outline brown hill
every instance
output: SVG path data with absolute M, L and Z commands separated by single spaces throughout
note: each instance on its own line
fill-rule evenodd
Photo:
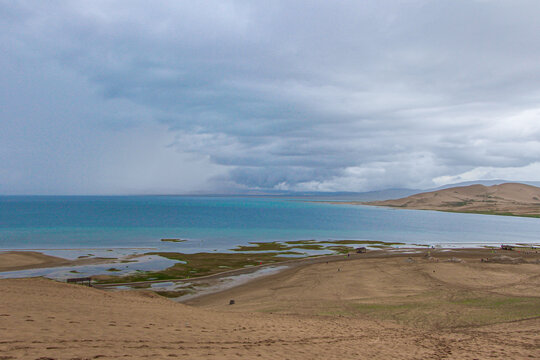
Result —
M 435 210 L 446 211 L 483 213 L 507 215 L 530 216 L 540 217 L 540 188 L 534 186 L 517 183 L 506 183 L 492 186 L 476 185 L 450 188 L 441 190 L 417 194 L 404 198 L 392 200 L 369 202 L 365 205 L 385 206 L 412 209 Z

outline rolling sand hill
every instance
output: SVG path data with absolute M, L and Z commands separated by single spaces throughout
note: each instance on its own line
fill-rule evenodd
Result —
M 0 272 L 7 271 L 12 271 L 30 269 L 55 267 L 85 265 L 93 264 L 110 263 L 117 259 L 114 258 L 103 258 L 99 257 L 87 258 L 82 258 L 74 260 L 70 260 L 53 256 L 46 255 L 35 251 L 9 251 L 0 253 Z
M 450 188 L 441 190 L 417 194 L 404 198 L 391 200 L 368 202 L 362 204 L 369 205 L 396 207 L 410 209 L 432 210 L 462 212 L 467 212 L 508 215 L 540 217 L 540 188 L 534 186 L 517 183 L 507 183 L 493 186 L 475 185 Z
M 174 302 L 148 291 L 109 291 L 41 279 L 0 279 L 0 359 L 219 359 L 492 359 L 536 359 L 540 353 L 539 253 L 535 250 L 506 252 L 484 249 L 458 251 L 438 250 L 404 250 L 393 255 L 380 251 L 352 255 L 341 260 L 301 266 L 221 292 L 190 300 L 188 305 Z M 508 263 L 499 263 L 506 258 L 521 260 Z M 492 258 L 488 263 L 479 259 L 487 257 Z M 229 306 L 230 298 L 237 301 Z

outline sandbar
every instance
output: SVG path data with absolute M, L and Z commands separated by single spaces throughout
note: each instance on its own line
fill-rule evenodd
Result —
M 4 252 L 0 252 L 0 272 L 9 271 L 14 271 L 31 269 L 67 266 L 87 265 L 94 264 L 107 263 L 116 260 L 116 258 L 102 258 L 98 257 L 70 260 L 63 258 L 47 255 L 34 251 L 8 251 Z

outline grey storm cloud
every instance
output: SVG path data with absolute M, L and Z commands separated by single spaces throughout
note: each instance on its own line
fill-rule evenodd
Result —
M 365 1 L 202 1 L 77 1 L 0 1 L 1 88 L 0 137 L 0 193 L 46 192 L 97 193 L 223 191 L 251 189 L 358 191 L 395 187 L 428 187 L 448 182 L 498 177 L 540 181 L 540 3 L 536 1 L 475 0 L 373 0 Z

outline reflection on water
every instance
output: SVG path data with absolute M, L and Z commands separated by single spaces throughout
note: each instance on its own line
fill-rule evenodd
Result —
M 256 278 L 271 275 L 287 268 L 287 266 L 272 266 L 270 267 L 264 267 L 254 272 L 221 278 L 218 282 L 209 286 L 205 283 L 203 287 L 192 286 L 193 293 L 181 296 L 175 299 L 178 301 L 185 301 L 202 295 L 214 293 L 246 283 Z
M 170 287 L 174 286 L 176 284 L 173 282 L 162 282 L 160 283 L 155 283 L 151 284 L 151 288 L 161 289 L 165 290 L 169 288 Z
M 171 281 L 154 283 L 150 285 L 151 289 L 159 293 L 160 291 L 175 292 L 187 291 L 189 293 L 172 299 L 181 302 L 203 295 L 217 292 L 246 283 L 256 278 L 271 275 L 289 267 L 281 264 L 281 266 L 270 266 L 261 268 L 249 273 L 234 275 L 216 279 L 208 280 L 201 280 L 193 279 L 189 282 L 180 281 L 176 282 Z M 134 288 L 124 285 L 109 288 L 116 290 L 125 290 L 134 289 Z

